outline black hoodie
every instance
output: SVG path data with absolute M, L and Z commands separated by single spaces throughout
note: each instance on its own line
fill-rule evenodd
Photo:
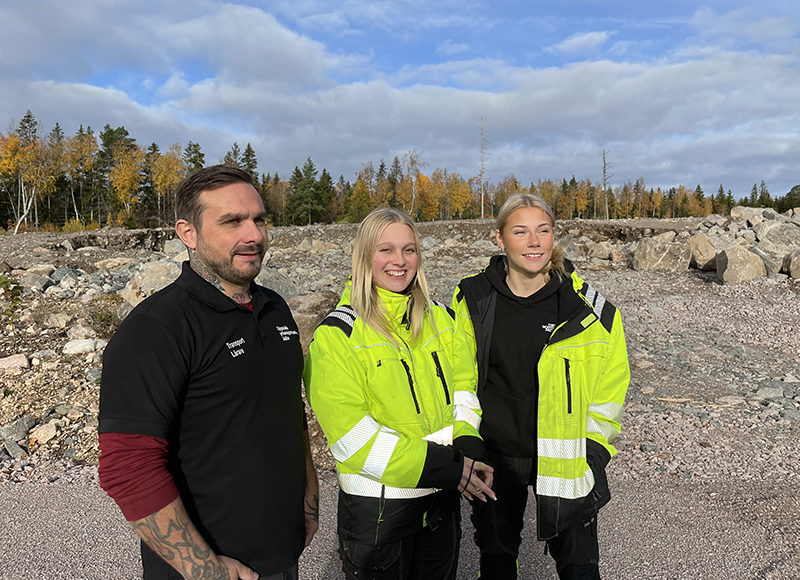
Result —
M 507 266 L 505 256 L 494 256 L 485 270 L 476 276 L 464 279 L 460 285 L 472 315 L 478 349 L 479 384 L 478 393 L 483 411 L 480 431 L 487 448 L 504 455 L 531 457 L 536 456 L 536 428 L 538 392 L 538 362 L 542 351 L 555 328 L 584 305 L 572 288 L 571 278 L 553 274 L 546 285 L 529 297 L 522 298 L 514 295 L 506 283 Z M 475 306 L 480 301 L 483 306 Z

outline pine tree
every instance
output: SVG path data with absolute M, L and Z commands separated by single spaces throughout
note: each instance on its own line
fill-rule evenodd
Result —
M 237 142 L 234 142 L 232 146 L 224 156 L 221 160 L 221 164 L 227 165 L 239 168 L 243 167 L 242 166 L 241 151 L 239 146 Z
M 258 164 L 255 152 L 250 143 L 248 142 L 242 155 L 240 160 L 241 168 L 251 175 L 254 183 L 258 183 L 258 177 L 257 166 Z
M 205 154 L 203 153 L 199 144 L 189 140 L 182 153 L 182 159 L 188 175 L 204 167 L 205 163 Z

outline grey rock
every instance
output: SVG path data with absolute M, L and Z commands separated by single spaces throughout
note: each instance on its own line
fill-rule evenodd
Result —
M 68 314 L 63 312 L 56 313 L 50 314 L 43 319 L 43 327 L 48 328 L 62 329 L 66 327 L 68 323 L 72 320 L 72 316 Z
M 782 389 L 778 387 L 762 387 L 757 390 L 755 397 L 770 400 L 783 398 L 784 394 Z
M 9 454 L 12 459 L 18 459 L 24 456 L 26 452 L 23 448 L 14 441 L 10 439 L 6 439 L 3 445 L 5 451 Z
M 716 267 L 716 259 L 717 249 L 707 235 L 703 234 L 697 234 L 688 239 L 688 243 L 692 254 L 691 263 L 695 265 L 698 269 L 705 270 L 714 270 Z
M 263 267 L 255 279 L 256 283 L 271 289 L 278 293 L 286 300 L 301 293 L 300 287 L 285 275 L 273 268 L 267 267 Z
M 470 249 L 487 252 L 488 253 L 497 253 L 499 250 L 497 244 L 489 240 L 477 240 L 469 245 Z
M 426 236 L 421 239 L 420 242 L 422 249 L 427 250 L 431 249 L 436 246 L 438 242 L 437 238 L 430 236 Z
M 782 271 L 788 274 L 791 278 L 800 279 L 800 249 L 795 249 L 784 257 L 782 268 Z
M 73 326 L 67 330 L 67 337 L 72 340 L 77 340 L 81 339 L 94 338 L 96 337 L 96 332 L 91 327 L 80 323 Z
M 107 341 L 100 339 L 86 338 L 88 339 L 80 339 L 72 340 L 66 343 L 62 349 L 63 354 L 81 354 L 94 352 L 105 347 L 107 343 Z
M 174 281 L 180 275 L 181 266 L 170 259 L 142 263 L 138 270 L 119 294 L 128 304 L 135 306 L 146 298 Z
M 720 280 L 726 283 L 736 283 L 767 276 L 766 268 L 763 260 L 753 253 L 746 249 L 738 246 L 732 246 L 720 252 L 717 256 L 717 275 Z
M 26 415 L 0 428 L 0 439 L 3 439 L 17 441 L 24 439 L 27 435 L 30 429 L 36 424 L 36 420 L 30 416 Z
M 633 255 L 632 265 L 635 270 L 680 271 L 688 271 L 692 255 L 692 251 L 688 243 L 682 242 L 667 242 L 654 238 L 640 240 L 639 245 Z
M 102 374 L 102 369 L 90 368 L 85 371 L 85 377 L 88 382 L 92 383 L 100 381 Z
M 32 272 L 26 272 L 20 279 L 20 284 L 25 288 L 40 292 L 43 292 L 54 284 L 53 280 L 48 276 Z
M 47 443 L 55 437 L 57 433 L 56 423 L 53 420 L 35 427 L 31 430 L 29 436 L 31 440 L 43 444 Z

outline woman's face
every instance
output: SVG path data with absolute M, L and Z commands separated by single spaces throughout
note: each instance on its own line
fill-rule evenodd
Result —
M 498 245 L 507 253 L 510 269 L 529 278 L 537 277 L 551 260 L 554 241 L 554 227 L 549 217 L 543 210 L 533 207 L 524 207 L 514 211 L 509 217 L 502 231 L 496 231 L 496 238 Z
M 372 280 L 375 285 L 386 290 L 397 293 L 403 293 L 414 279 L 417 271 L 418 257 L 414 233 L 408 225 L 401 223 L 392 223 L 385 228 L 378 241 L 372 262 Z

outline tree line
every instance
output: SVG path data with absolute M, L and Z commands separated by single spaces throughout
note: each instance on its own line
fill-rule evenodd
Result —
M 366 161 L 351 181 L 340 175 L 336 181 L 326 169 L 319 170 L 310 157 L 287 176 L 281 177 L 277 171 L 260 173 L 256 153 L 249 142 L 243 149 L 235 142 L 218 163 L 232 164 L 250 173 L 274 225 L 303 225 L 315 223 L 358 222 L 376 206 L 397 206 L 417 220 L 465 219 L 492 216 L 513 192 L 537 193 L 553 207 L 559 219 L 606 219 L 643 217 L 666 218 L 726 214 L 734 204 L 771 207 L 781 212 L 800 205 L 800 184 L 783 196 L 772 197 L 763 180 L 739 201 L 721 184 L 715 193 L 707 195 L 699 185 L 693 189 L 680 185 L 666 189 L 648 187 L 642 178 L 613 187 L 608 186 L 604 151 L 602 181 L 567 179 L 540 179 L 525 186 L 512 174 L 496 183 L 482 183 L 480 177 L 465 177 L 441 167 L 426 171 L 427 165 L 414 150 L 393 158 L 391 163 Z M 155 142 L 143 148 L 122 125 L 114 128 L 107 124 L 97 135 L 90 126 L 81 125 L 73 136 L 66 136 L 58 122 L 46 135 L 29 109 L 14 129 L 0 136 L 0 223 L 6 230 L 73 231 L 109 226 L 153 227 L 173 225 L 175 218 L 175 192 L 182 178 L 206 165 L 206 156 L 198 142 L 174 143 L 163 152 Z

